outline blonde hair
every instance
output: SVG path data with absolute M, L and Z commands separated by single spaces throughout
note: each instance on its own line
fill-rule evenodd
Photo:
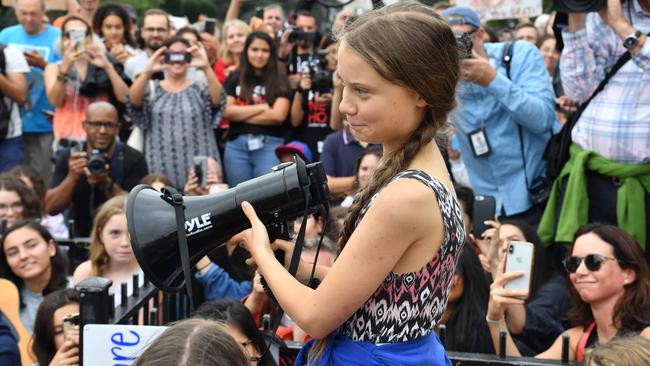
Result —
M 650 340 L 640 336 L 628 337 L 617 338 L 603 345 L 599 345 L 594 348 L 587 351 L 585 355 L 585 365 L 594 366 L 643 366 L 650 365 Z
M 102 276 L 104 271 L 107 269 L 110 264 L 110 258 L 101 239 L 101 234 L 107 222 L 115 215 L 125 213 L 126 195 L 119 195 L 110 199 L 103 204 L 95 216 L 91 233 L 91 237 L 89 259 L 91 263 L 91 276 Z
M 237 27 L 244 31 L 246 37 L 252 32 L 250 26 L 241 20 L 237 19 L 232 19 L 225 22 L 223 26 L 221 47 L 220 52 L 221 58 L 226 65 L 232 65 L 237 63 L 240 61 L 234 59 L 234 55 L 229 51 L 226 43 L 227 39 L 227 32 L 230 27 Z

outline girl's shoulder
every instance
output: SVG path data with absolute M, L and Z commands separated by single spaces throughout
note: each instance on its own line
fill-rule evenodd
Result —
M 74 271 L 72 278 L 72 283 L 75 285 L 85 279 L 91 276 L 92 270 L 92 264 L 90 260 L 85 260 L 87 261 L 82 262 Z

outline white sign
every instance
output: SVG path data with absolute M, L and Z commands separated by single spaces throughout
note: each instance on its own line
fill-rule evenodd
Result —
M 112 325 L 94 324 L 89 324 L 84 327 L 83 352 L 83 361 L 84 365 L 102 366 L 130 366 L 137 358 L 167 327 L 161 326 Z
M 542 5 L 542 0 L 457 0 L 457 5 L 472 8 L 477 12 L 482 21 L 502 19 L 510 19 L 524 17 L 534 17 L 541 14 L 543 10 Z

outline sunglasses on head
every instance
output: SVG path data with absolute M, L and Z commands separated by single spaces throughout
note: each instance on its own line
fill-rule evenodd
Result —
M 616 261 L 620 263 L 621 261 L 615 258 L 610 257 L 606 257 L 598 254 L 590 254 L 583 258 L 575 256 L 568 257 L 563 260 L 563 264 L 568 273 L 575 273 L 584 259 L 585 266 L 588 270 L 594 272 L 599 271 L 603 262 L 607 260 Z

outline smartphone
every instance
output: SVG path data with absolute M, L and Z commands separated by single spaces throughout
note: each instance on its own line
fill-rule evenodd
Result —
M 75 326 L 79 326 L 79 313 L 75 313 L 77 314 L 71 314 L 64 317 L 63 322 L 63 332 L 64 340 L 69 338 L 68 337 L 69 331 L 75 327 Z
M 506 258 L 505 273 L 514 272 L 523 272 L 524 275 L 508 282 L 503 288 L 522 291 L 529 291 L 532 277 L 534 254 L 534 245 L 529 242 L 510 241 L 508 244 L 506 252 Z
M 78 50 L 83 50 L 85 47 L 85 43 L 86 39 L 87 31 L 86 29 L 70 29 L 67 33 L 70 40 L 75 43 L 75 49 Z
M 204 188 L 207 184 L 208 164 L 208 156 L 194 156 L 193 159 L 194 171 L 195 175 L 199 178 L 199 185 Z
M 262 19 L 264 19 L 264 8 L 262 7 L 257 7 L 256 10 L 256 17 Z
M 474 200 L 472 221 L 473 225 L 473 233 L 475 238 L 481 238 L 482 234 L 490 227 L 484 224 L 484 221 L 490 220 L 494 220 L 496 211 L 496 201 L 493 196 L 485 195 L 476 195 Z
M 203 31 L 206 33 L 213 35 L 215 34 L 216 19 L 212 18 L 206 18 L 204 22 L 204 27 Z

